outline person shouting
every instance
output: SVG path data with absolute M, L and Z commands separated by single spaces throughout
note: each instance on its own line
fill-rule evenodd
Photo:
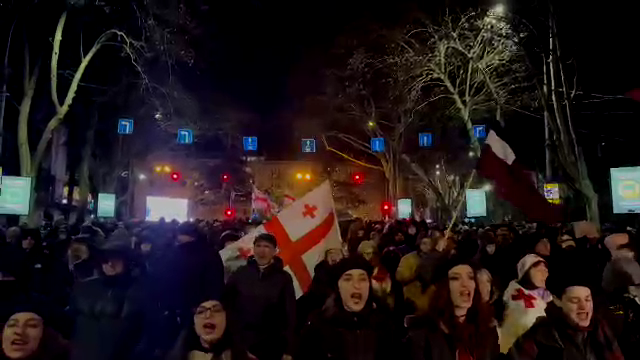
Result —
M 486 360 L 495 359 L 499 352 L 497 330 L 494 325 L 490 309 L 481 296 L 477 283 L 474 269 L 469 262 L 454 258 L 448 260 L 439 267 L 434 275 L 435 291 L 429 305 L 427 316 L 417 320 L 410 330 L 409 339 L 409 344 L 412 360 Z
M 558 286 L 560 302 L 559 307 L 552 303 L 548 306 L 546 312 L 548 316 L 539 318 L 534 325 L 515 342 L 508 354 L 508 359 L 513 360 L 583 359 L 598 360 L 625 360 L 616 340 L 604 320 L 594 316 L 594 305 L 591 291 L 586 282 L 581 280 L 579 276 L 566 276 L 563 284 Z
M 202 301 L 194 310 L 193 315 L 193 319 L 184 330 L 179 337 L 175 345 L 166 358 L 166 360 L 190 360 L 195 359 L 218 360 L 247 360 L 251 359 L 246 351 L 231 332 L 231 328 L 228 324 L 228 317 L 224 307 L 220 300 L 214 299 Z
M 296 310 L 295 305 L 295 293 L 291 276 L 283 267 L 283 260 L 276 256 L 277 248 L 276 237 L 268 233 L 263 233 L 256 236 L 254 243 L 254 255 L 249 258 L 247 264 L 241 267 L 231 275 L 226 286 L 224 300 L 229 306 L 230 317 L 238 328 L 238 333 L 251 354 L 261 360 L 273 360 L 290 359 L 293 351 L 293 344 Z
M 528 254 L 517 263 L 518 279 L 511 282 L 503 295 L 503 300 L 505 305 L 504 320 L 500 329 L 500 349 L 502 353 L 507 353 L 516 339 L 523 334 L 531 327 L 538 317 L 545 316 L 545 310 L 547 305 L 552 299 L 552 295 L 546 288 L 546 281 L 549 274 L 546 261 L 539 256 L 534 254 Z
M 335 359 L 346 360 L 379 360 L 396 358 L 396 353 L 400 348 L 396 338 L 397 333 L 393 331 L 390 313 L 385 307 L 379 306 L 374 302 L 371 281 L 373 270 L 371 264 L 359 255 L 341 260 L 336 266 L 336 279 L 334 283 L 335 294 L 331 296 L 323 308 L 312 315 L 302 334 L 296 359 L 315 360 Z
M 42 307 L 35 304 L 29 301 L 21 301 L 19 306 L 12 311 L 13 313 L 3 326 L 2 339 L 2 351 L 0 355 L 1 360 L 9 359 L 14 360 L 69 360 L 70 348 L 67 342 L 57 333 L 50 328 L 46 326 L 44 319 L 45 312 Z

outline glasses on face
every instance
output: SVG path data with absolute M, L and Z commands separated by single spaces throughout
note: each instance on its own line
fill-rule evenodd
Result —
M 216 305 L 217 306 L 207 307 L 200 307 L 196 308 L 195 312 L 195 316 L 205 318 L 203 317 L 207 317 L 211 315 L 215 315 L 219 314 L 224 313 L 224 311 L 221 307 Z

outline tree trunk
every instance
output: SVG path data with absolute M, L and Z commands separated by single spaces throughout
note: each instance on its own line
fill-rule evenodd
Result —
M 0 160 L 1 158 L 3 145 L 4 131 L 4 119 L 7 93 L 7 86 L 9 79 L 9 54 L 12 36 L 13 30 L 17 20 L 14 21 L 10 30 L 4 62 L 3 75 L 3 87 L 0 93 L 1 98 L 0 105 Z
M 86 139 L 82 154 L 81 164 L 79 170 L 80 175 L 79 188 L 79 203 L 76 211 L 77 213 L 76 218 L 83 221 L 88 207 L 88 198 L 90 191 L 89 174 L 89 170 L 91 159 L 91 152 L 93 148 L 95 136 L 95 131 L 97 123 L 98 115 L 94 112 L 89 128 L 86 134 Z

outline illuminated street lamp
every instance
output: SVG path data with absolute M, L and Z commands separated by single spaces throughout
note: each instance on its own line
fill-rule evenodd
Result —
M 307 173 L 306 175 L 305 173 L 305 180 L 307 180 L 307 181 L 311 180 L 311 174 Z
M 470 151 L 468 155 L 469 155 L 470 158 L 473 158 L 475 155 L 476 154 L 472 151 Z
M 375 126 L 375 122 L 371 121 L 369 121 L 368 124 L 369 127 L 373 127 Z
M 488 184 L 490 183 L 486 184 L 481 188 L 485 191 L 488 192 L 493 190 L 493 188 L 492 184 Z
M 162 166 L 156 166 L 155 168 L 155 172 L 158 173 L 160 173 L 162 170 Z
M 303 179 L 303 175 L 302 173 L 298 173 L 297 172 L 296 177 L 298 180 L 302 180 Z
M 138 177 L 139 179 L 140 180 L 145 180 L 147 178 L 146 175 L 141 173 L 141 175 L 140 173 Z
M 171 172 L 171 167 L 170 167 L 167 165 L 166 164 L 163 168 L 163 170 L 166 174 L 167 173 Z

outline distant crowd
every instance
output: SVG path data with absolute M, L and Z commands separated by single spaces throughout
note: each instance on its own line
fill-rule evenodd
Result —
M 90 222 L 70 225 L 62 219 L 34 228 L 18 226 L 0 230 L 0 323 L 3 327 L 1 359 L 58 360 L 292 360 L 386 360 L 390 359 L 437 360 L 545 359 L 588 360 L 640 359 L 640 265 L 637 258 L 635 229 L 610 227 L 599 229 L 586 222 L 559 225 L 529 224 L 457 225 L 450 229 L 423 221 L 366 221 L 355 219 L 341 223 L 343 248 L 328 248 L 316 266 L 310 287 L 296 300 L 294 281 L 278 255 L 278 238 L 266 232 L 253 238 L 253 256 L 235 258 L 223 263 L 218 251 L 249 233 L 254 225 L 245 221 L 207 222 Z

